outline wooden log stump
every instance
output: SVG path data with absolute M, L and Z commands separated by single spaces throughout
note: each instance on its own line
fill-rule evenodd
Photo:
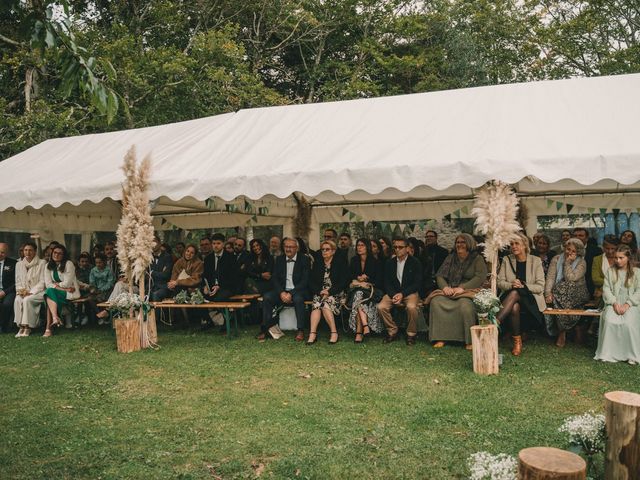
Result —
M 605 452 L 605 480 L 640 480 L 640 394 L 621 391 L 605 393 L 605 414 L 607 441 Z
M 549 447 L 533 447 L 520 450 L 518 457 L 518 480 L 545 480 L 549 479 L 560 480 L 586 480 L 586 461 L 579 456 L 573 453 L 555 448 Z
M 491 375 L 499 373 L 498 349 L 498 328 L 494 325 L 471 326 L 473 365 L 473 369 L 475 373 L 483 375 Z
M 136 318 L 119 318 L 114 320 L 115 332 L 116 330 L 117 348 L 118 352 L 123 353 L 128 353 L 141 350 L 140 331 L 140 321 Z

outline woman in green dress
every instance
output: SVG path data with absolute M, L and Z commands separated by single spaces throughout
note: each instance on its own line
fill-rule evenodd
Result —
M 640 362 L 640 269 L 633 267 L 631 249 L 626 245 L 620 245 L 616 252 L 614 268 L 610 268 L 605 275 L 605 281 L 603 287 L 603 298 L 605 306 L 600 318 L 600 331 L 597 348 L 594 359 L 609 362 L 626 361 L 630 364 L 634 365 Z
M 80 293 L 73 262 L 69 260 L 67 251 L 65 247 L 61 245 L 57 245 L 53 247 L 51 254 L 51 259 L 48 263 L 45 272 L 45 296 L 47 307 L 47 322 L 44 337 L 50 337 L 52 334 L 52 328 L 57 327 L 62 325 L 59 315 L 62 308 L 66 305 L 69 300 L 79 298 Z

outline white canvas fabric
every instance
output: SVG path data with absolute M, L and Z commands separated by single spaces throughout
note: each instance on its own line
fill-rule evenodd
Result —
M 94 202 L 108 209 L 120 196 L 123 157 L 130 145 L 136 145 L 139 157 L 150 154 L 153 162 L 150 192 L 158 211 L 168 208 L 180 211 L 181 203 L 201 203 L 213 196 L 229 201 L 243 195 L 251 199 L 287 199 L 282 206 L 295 206 L 290 194 L 301 191 L 315 203 L 368 202 L 384 200 L 470 198 L 474 188 L 493 178 L 516 184 L 520 192 L 608 192 L 637 191 L 640 184 L 640 135 L 637 127 L 640 116 L 640 74 L 627 75 L 537 82 L 328 103 L 251 109 L 180 123 L 116 132 L 48 140 L 0 163 L 3 187 L 0 193 L 0 210 L 64 206 L 64 211 L 89 213 Z M 38 175 L 23 175 L 26 166 Z

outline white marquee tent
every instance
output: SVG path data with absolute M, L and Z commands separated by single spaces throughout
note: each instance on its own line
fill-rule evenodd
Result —
M 128 148 L 135 144 L 139 157 L 150 153 L 153 164 L 151 188 L 156 226 L 174 225 L 185 229 L 245 225 L 253 216 L 258 225 L 283 224 L 288 233 L 296 204 L 294 195 L 304 194 L 313 206 L 313 223 L 341 221 L 345 206 L 364 220 L 378 220 L 439 218 L 462 205 L 469 205 L 475 188 L 494 178 L 514 184 L 530 210 L 530 226 L 535 227 L 535 214 L 558 213 L 548 200 L 569 198 L 577 213 L 592 206 L 635 210 L 640 204 L 640 74 L 627 75 L 527 83 L 338 102 L 251 109 L 179 123 L 115 132 L 49 140 L 1 162 L 0 225 L 3 230 L 48 232 L 53 238 L 61 232 L 85 232 L 114 229 L 118 222 L 122 159 Z

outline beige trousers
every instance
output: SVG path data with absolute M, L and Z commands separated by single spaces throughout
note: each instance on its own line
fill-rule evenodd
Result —
M 408 336 L 413 336 L 417 335 L 417 328 L 418 308 L 417 304 L 419 300 L 418 294 L 414 293 L 403 298 L 402 303 L 406 308 L 407 320 L 408 322 L 406 331 Z M 377 306 L 378 311 L 383 320 L 386 327 L 388 335 L 395 336 L 398 331 L 398 327 L 391 314 L 391 310 L 394 306 L 391 299 L 387 294 L 383 298 Z

